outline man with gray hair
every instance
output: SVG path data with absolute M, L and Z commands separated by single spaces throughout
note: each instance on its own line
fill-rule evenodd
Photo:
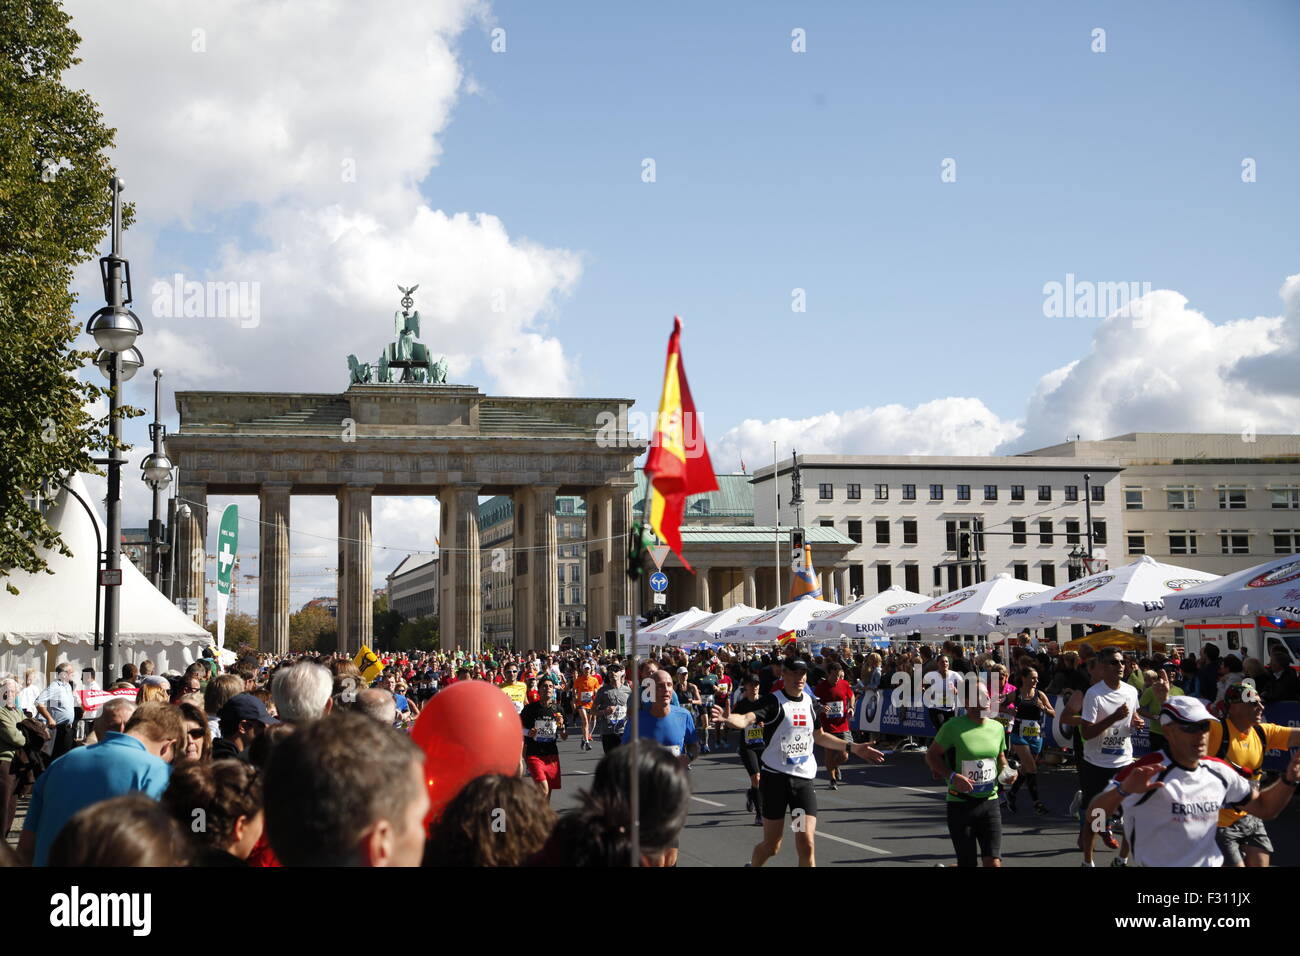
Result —
M 282 721 L 299 722 L 321 718 L 332 709 L 333 677 L 327 668 L 313 662 L 303 661 L 289 667 L 282 667 L 275 673 L 272 683 L 272 696 L 278 716 Z
M 393 727 L 396 721 L 396 705 L 394 696 L 389 690 L 382 688 L 370 688 L 360 692 L 357 697 L 357 709 L 388 727 Z
M 104 704 L 99 715 L 94 722 L 90 733 L 85 742 L 87 746 L 104 740 L 107 733 L 123 733 L 136 708 L 135 702 L 118 696 Z

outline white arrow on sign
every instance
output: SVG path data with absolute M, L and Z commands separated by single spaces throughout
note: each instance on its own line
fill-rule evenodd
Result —
M 650 547 L 649 552 L 657 570 L 661 570 L 663 564 L 671 550 L 669 546 L 665 545 L 659 545 Z

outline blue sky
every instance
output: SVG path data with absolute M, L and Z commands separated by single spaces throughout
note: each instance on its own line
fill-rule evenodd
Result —
M 149 368 L 166 367 L 164 418 L 175 425 L 171 389 L 343 390 L 348 352 L 371 356 L 390 336 L 396 283 L 418 283 L 425 343 L 450 357 L 453 379 L 499 393 L 631 397 L 644 412 L 655 408 L 671 316 L 683 315 L 686 366 L 719 471 L 769 461 L 772 441 L 807 452 L 989 454 L 1138 430 L 1300 432 L 1300 402 L 1292 372 L 1300 347 L 1300 203 L 1300 3 L 1212 3 L 567 3 L 388 0 L 293 5 L 139 0 L 121 6 L 69 0 L 86 62 L 68 78 L 91 93 L 119 133 L 116 157 L 141 218 L 128 234 L 147 366 L 127 400 L 149 404 Z M 152 314 L 149 281 L 179 271 L 196 280 L 257 282 L 262 297 L 259 325 Z M 1109 316 L 1046 318 L 1043 286 L 1071 275 L 1089 282 L 1144 284 L 1147 323 Z M 376 516 L 375 543 L 431 546 L 436 511 L 395 498 Z M 295 502 L 294 526 L 328 564 L 334 518 L 330 502 Z M 143 524 L 148 499 L 128 480 L 126 524 Z M 79 284 L 85 315 L 99 304 L 91 263 Z M 486 304 L 499 288 L 510 303 L 498 316 Z M 794 289 L 804 289 L 806 312 L 791 311 Z M 1242 182 L 1244 159 L 1254 160 L 1257 181 Z M 940 180 L 944 161 L 955 160 L 956 181 Z M 793 30 L 803 30 L 807 52 L 792 51 Z M 642 181 L 643 160 L 655 161 L 655 182 Z M 378 553 L 377 577 L 398 560 Z M 493 52 L 494 29 L 504 30 L 505 51 Z M 126 436 L 144 445 L 142 420 Z

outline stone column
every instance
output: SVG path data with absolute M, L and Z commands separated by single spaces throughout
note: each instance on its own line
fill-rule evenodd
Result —
M 514 515 L 512 567 L 513 585 L 512 606 L 514 646 L 516 651 L 533 650 L 545 650 L 535 641 L 534 612 L 531 598 L 533 591 L 532 563 L 536 561 L 532 551 L 534 526 L 533 516 L 535 504 L 531 486 L 519 486 L 514 489 L 512 496 Z
M 709 575 L 711 568 L 707 566 L 694 565 L 696 585 L 695 592 L 695 605 L 701 610 L 712 611 Z
M 556 486 L 533 486 L 532 491 L 532 548 L 529 558 L 532 568 L 532 601 L 534 650 L 544 651 L 559 644 L 559 607 L 556 522 Z
M 263 483 L 259 492 L 260 520 L 259 565 L 259 645 L 264 652 L 283 654 L 289 651 L 290 553 L 290 510 L 291 484 L 278 483 Z
M 340 519 L 339 532 L 341 557 L 339 571 L 341 582 L 339 597 L 339 649 L 353 656 L 362 645 L 373 646 L 373 584 L 371 518 L 373 487 L 348 485 L 339 489 Z
M 841 603 L 848 604 L 852 599 L 850 594 L 849 571 L 847 567 L 837 567 L 834 572 Z
M 454 626 L 455 646 L 474 654 L 482 651 L 482 611 L 481 558 L 479 546 L 478 501 L 479 485 L 458 485 L 454 493 L 456 504 L 454 509 L 456 550 L 452 564 L 453 587 L 456 591 Z
M 188 519 L 178 519 L 176 542 L 176 598 L 197 599 L 195 619 L 202 626 L 205 622 L 205 586 L 207 511 L 207 488 L 205 484 L 179 484 L 178 495 L 191 511 Z M 114 675 L 103 675 L 106 679 Z
M 609 548 L 610 556 L 607 560 L 608 580 L 608 620 L 602 625 L 603 629 L 615 629 L 617 617 L 635 614 L 635 593 L 633 584 L 626 574 L 626 559 L 628 540 L 632 524 L 633 486 L 616 486 L 611 489 L 609 512 Z
M 589 490 L 585 496 L 587 540 L 585 577 L 586 591 L 586 633 L 589 638 L 603 640 L 604 631 L 613 627 L 604 623 L 612 618 L 609 609 L 609 579 L 613 569 L 610 564 L 611 550 L 608 531 L 611 496 L 607 488 L 597 488 Z
M 750 607 L 758 607 L 756 573 L 756 569 L 751 567 L 746 567 L 742 569 L 743 579 L 743 593 L 742 602 Z
M 833 589 L 833 576 L 831 570 L 825 569 L 819 572 L 819 576 L 822 593 L 822 599 L 829 602 L 835 602 L 835 597 Z

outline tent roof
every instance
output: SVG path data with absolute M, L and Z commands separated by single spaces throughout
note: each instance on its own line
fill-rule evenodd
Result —
M 60 491 L 46 518 L 72 553 L 69 557 L 53 551 L 42 552 L 51 573 L 12 572 L 3 580 L 19 589 L 17 596 L 0 586 L 0 641 L 11 644 L 62 643 L 93 643 L 95 631 L 95 584 L 98 569 L 95 526 L 102 541 L 106 536 L 104 524 L 92 510 L 94 520 L 66 488 Z M 129 560 L 121 561 L 119 640 L 128 641 L 149 641 L 163 644 L 213 642 L 211 635 L 165 598 Z M 93 510 L 94 504 L 79 474 L 68 483 Z

